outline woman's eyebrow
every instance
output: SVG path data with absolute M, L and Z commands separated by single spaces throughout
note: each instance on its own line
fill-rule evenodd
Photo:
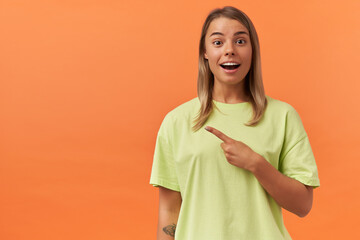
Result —
M 235 33 L 234 32 L 234 36 L 242 34 L 246 34 L 249 35 L 247 32 L 243 31 L 239 31 Z M 214 32 L 208 37 L 210 37 L 214 35 L 220 35 L 224 36 L 224 34 L 220 32 Z

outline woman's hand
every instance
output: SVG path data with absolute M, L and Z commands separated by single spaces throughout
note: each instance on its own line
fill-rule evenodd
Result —
M 255 164 L 256 160 L 259 155 L 255 152 L 248 146 L 242 142 L 240 141 L 235 140 L 229 137 L 220 131 L 212 127 L 206 125 L 205 129 L 213 134 L 223 141 L 224 142 L 220 144 L 229 163 L 240 168 L 250 171 L 252 170 Z
M 313 187 L 307 186 L 296 180 L 282 174 L 275 168 L 264 158 L 259 154 L 258 154 L 245 144 L 240 141 L 237 141 L 225 135 L 225 134 L 214 128 L 207 126 L 205 129 L 212 133 L 222 140 L 224 141 L 221 146 L 229 163 L 236 166 L 247 170 L 253 173 L 263 187 L 275 200 L 280 206 L 297 215 L 303 217 L 307 215 L 311 209 L 313 198 Z

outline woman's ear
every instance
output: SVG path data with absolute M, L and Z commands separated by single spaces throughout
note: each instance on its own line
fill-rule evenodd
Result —
M 208 59 L 208 57 L 205 51 L 204 56 L 205 57 L 203 58 Z

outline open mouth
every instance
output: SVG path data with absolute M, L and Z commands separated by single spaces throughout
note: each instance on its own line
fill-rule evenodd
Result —
M 240 65 L 241 64 L 231 65 L 224 65 L 220 64 L 221 67 L 225 69 L 230 70 L 237 69 Z

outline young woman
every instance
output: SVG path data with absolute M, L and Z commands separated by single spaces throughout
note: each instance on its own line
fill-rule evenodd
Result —
M 317 168 L 308 137 L 298 113 L 291 105 L 265 95 L 262 80 L 258 35 L 250 19 L 240 10 L 229 6 L 211 11 L 203 25 L 199 48 L 198 96 L 170 111 L 164 118 L 157 135 L 150 184 L 159 188 L 159 215 L 157 239 L 198 240 L 271 240 L 292 239 L 284 226 L 281 209 L 283 208 L 301 217 L 306 216 L 312 208 L 313 188 L 320 186 Z

